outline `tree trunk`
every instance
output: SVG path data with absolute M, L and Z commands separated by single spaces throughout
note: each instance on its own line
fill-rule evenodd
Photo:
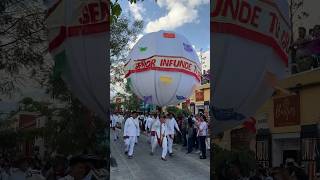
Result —
M 290 26 L 291 34 L 291 38 L 290 36 L 291 40 L 290 38 L 291 42 L 291 45 L 294 41 L 294 36 L 293 31 L 294 33 L 293 26 L 293 0 L 290 0 L 290 4 L 289 8 L 290 12 L 290 20 L 291 28 Z

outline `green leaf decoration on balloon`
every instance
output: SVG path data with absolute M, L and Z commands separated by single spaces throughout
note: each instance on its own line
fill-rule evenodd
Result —
M 128 90 L 132 90 L 132 87 L 131 78 L 128 78 L 127 81 L 127 86 Z
M 145 52 L 147 49 L 147 47 L 141 47 L 138 49 L 142 52 Z
M 66 59 L 66 55 L 65 51 L 62 51 L 62 52 L 58 54 L 54 57 L 55 63 L 53 70 L 53 77 L 54 79 L 58 79 L 61 75 L 66 69 L 67 63 Z

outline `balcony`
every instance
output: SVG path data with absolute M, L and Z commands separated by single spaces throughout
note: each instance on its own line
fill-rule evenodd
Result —
M 320 38 L 316 38 L 312 40 L 300 40 L 300 42 L 296 42 L 292 45 L 291 50 L 291 60 L 292 58 L 291 65 L 291 74 L 295 74 L 311 70 L 320 67 Z
M 210 69 L 206 71 L 205 69 L 201 75 L 201 85 L 205 85 L 204 84 L 210 83 Z

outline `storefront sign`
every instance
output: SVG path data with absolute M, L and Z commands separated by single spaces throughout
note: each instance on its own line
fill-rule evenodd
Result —
M 299 95 L 294 95 L 290 96 L 279 98 L 274 99 L 274 123 L 275 127 L 289 126 L 294 125 L 299 125 L 300 123 L 300 99 Z
M 121 98 L 116 98 L 116 102 L 117 104 L 121 103 Z
M 204 101 L 204 91 L 200 91 L 196 90 L 195 93 L 196 102 L 197 101 Z

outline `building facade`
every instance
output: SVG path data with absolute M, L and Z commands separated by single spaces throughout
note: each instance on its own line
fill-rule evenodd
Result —
M 209 116 L 210 95 L 210 83 L 206 83 L 201 85 L 193 91 L 192 95 L 190 96 L 188 100 L 177 105 L 177 107 L 183 109 L 187 109 L 192 113 L 194 114 L 203 113 L 208 116 Z
M 256 159 L 258 163 L 267 167 L 275 167 L 283 165 L 289 161 L 293 161 L 302 166 L 309 175 L 311 180 L 315 177 L 316 173 L 320 173 L 320 84 L 320 68 L 292 75 L 282 81 L 278 84 L 279 88 L 273 95 L 258 111 L 255 116 L 256 122 L 256 134 L 251 133 L 242 126 L 226 131 L 222 134 L 215 137 L 214 142 L 223 148 L 230 150 L 239 147 L 245 147 L 254 151 L 256 155 Z
M 310 175 L 315 175 L 316 172 L 320 172 L 320 141 L 319 137 L 320 127 L 320 69 L 316 69 L 293 75 L 283 81 L 280 82 L 279 86 L 284 89 L 288 90 L 288 92 L 277 90 L 271 99 L 266 102 L 256 114 L 258 132 L 256 138 L 256 148 L 257 160 L 274 167 L 285 163 L 289 160 L 293 160 L 299 164 L 301 164 Z

